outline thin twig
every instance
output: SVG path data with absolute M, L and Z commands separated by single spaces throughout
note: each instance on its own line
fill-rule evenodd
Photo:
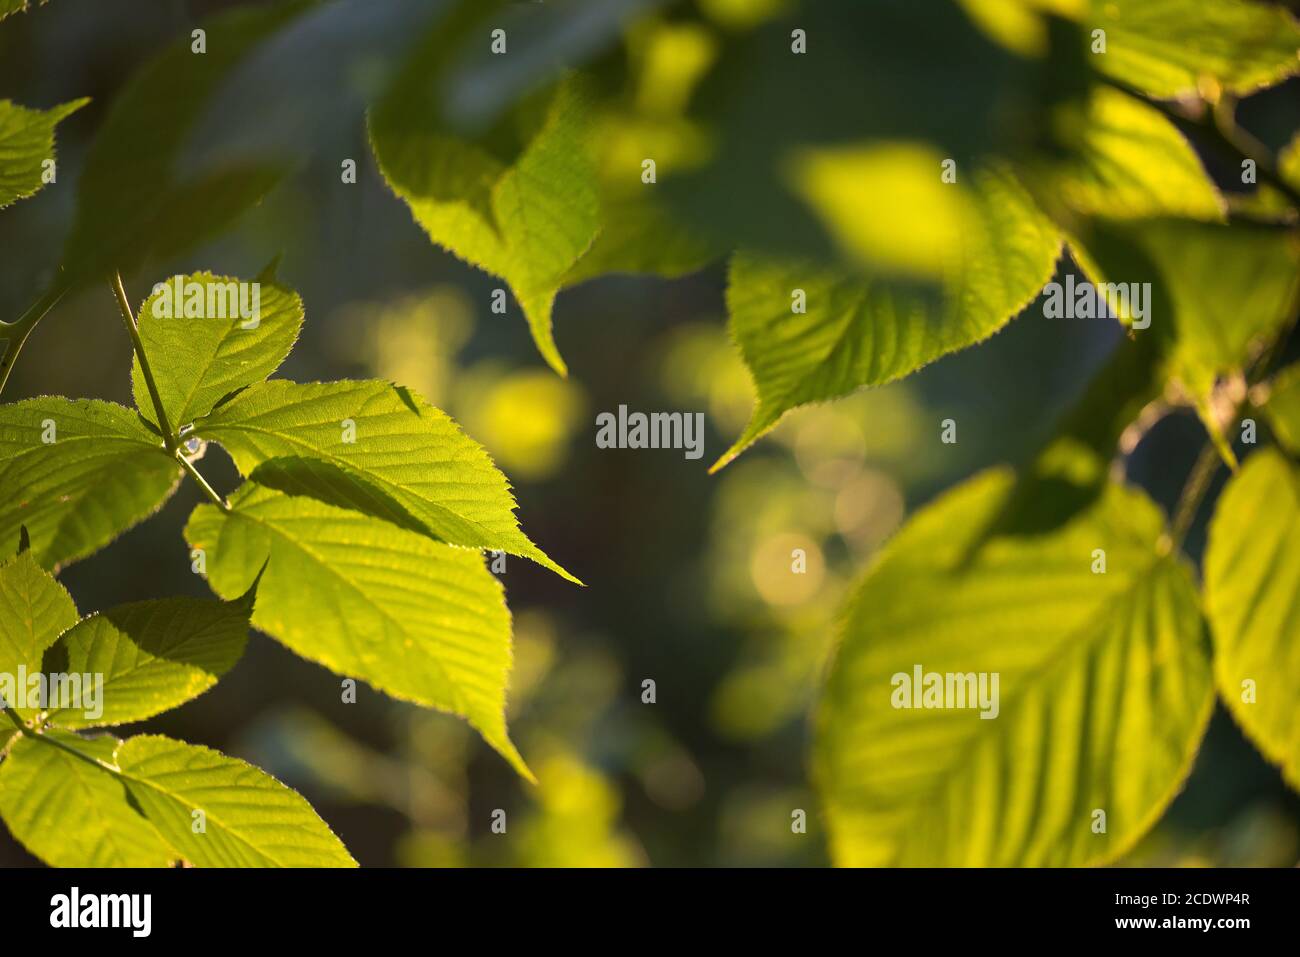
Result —
M 17 357 L 36 325 L 67 292 L 67 286 L 57 286 L 48 291 L 17 320 L 13 322 L 0 322 L 0 338 L 7 340 L 3 353 L 0 357 L 0 394 L 4 391 L 9 376 L 16 362 Z

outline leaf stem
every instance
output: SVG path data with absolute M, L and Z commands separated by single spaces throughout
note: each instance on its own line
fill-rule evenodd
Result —
M 67 292 L 67 286 L 60 285 L 51 288 L 18 319 L 13 322 L 0 322 L 0 336 L 6 340 L 5 347 L 0 358 L 0 394 L 4 390 L 9 376 L 16 362 L 17 357 L 35 326 Z
M 134 351 L 140 365 L 158 420 L 157 424 L 163 435 L 165 447 L 170 454 L 177 455 L 179 446 L 171 428 L 149 363 L 139 333 L 119 271 L 114 271 L 112 285 L 125 326 L 131 339 Z
M 216 492 L 190 460 L 179 449 L 174 453 L 177 460 L 196 482 L 214 504 L 226 512 L 232 512 L 230 504 Z

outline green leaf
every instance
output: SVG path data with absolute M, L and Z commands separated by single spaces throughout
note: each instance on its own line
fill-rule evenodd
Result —
M 0 542 L 16 542 L 21 525 L 29 529 L 34 557 L 44 567 L 53 567 L 85 557 L 160 508 L 173 491 L 180 476 L 180 466 L 163 452 L 161 440 L 147 430 L 130 410 L 118 405 L 96 400 L 71 400 L 59 397 L 42 397 L 0 406 Z
M 1300 192 L 1300 133 L 1297 133 L 1286 146 L 1280 152 L 1278 158 L 1279 173 L 1283 181 L 1294 189 Z
M 268 192 L 284 172 L 281 161 L 238 162 L 211 169 L 183 168 L 182 157 L 201 112 L 235 66 L 261 42 L 312 4 L 305 1 L 236 9 L 203 22 L 207 53 L 193 54 L 189 31 L 142 67 L 117 96 L 90 150 L 78 187 L 78 214 L 64 252 L 64 280 L 72 285 L 99 279 L 117 269 L 128 275 L 149 258 L 173 257 L 221 230 Z
M 49 729 L 37 739 L 26 735 L 18 740 L 0 770 L 0 814 L 16 839 L 33 854 L 55 867 L 169 867 L 179 856 L 166 844 L 152 825 L 133 808 L 120 778 L 113 773 L 114 753 L 120 742 L 110 735 L 86 737 Z M 52 739 L 78 751 L 81 757 L 50 743 Z
M 1106 34 L 1106 52 L 1092 58 L 1099 70 L 1154 97 L 1165 99 L 1205 91 L 1217 96 L 1214 85 L 1226 92 L 1243 95 L 1274 84 L 1300 69 L 1300 28 L 1293 17 L 1277 5 L 1246 0 L 1094 0 L 1086 24 L 1089 30 L 1102 29 Z
M 23 550 L 14 558 L 0 566 L 0 675 L 10 675 L 16 683 L 20 667 L 25 668 L 27 675 L 41 672 L 44 651 L 54 643 L 62 632 L 76 624 L 78 615 L 75 605 L 64 587 L 37 564 L 30 550 Z M 31 716 L 28 709 L 14 708 L 25 721 Z
M 1300 791 L 1300 644 L 1296 640 L 1300 624 L 1300 470 L 1273 450 L 1255 453 L 1223 491 L 1211 523 L 1205 561 L 1206 606 L 1214 637 L 1214 670 L 1221 697 L 1243 730 L 1268 759 L 1281 767 L 1284 778 Z
M 1048 175 L 1045 185 L 1079 214 L 1132 219 L 1172 216 L 1218 221 L 1225 217 L 1226 206 L 1193 149 L 1177 128 L 1156 109 L 1118 90 L 1102 86 L 1095 89 L 1078 124 L 1083 136 L 1073 159 Z
M 1293 364 L 1278 374 L 1272 383 L 1265 411 L 1280 444 L 1294 455 L 1300 455 L 1300 364 Z
M 208 504 L 196 508 L 185 531 L 188 542 L 205 550 L 210 584 L 220 596 L 242 594 L 263 562 L 267 563 L 252 623 L 297 653 L 344 675 L 360 678 L 393 696 L 462 716 L 525 777 L 532 778 L 507 734 L 504 710 L 507 678 L 511 663 L 511 626 L 500 583 L 485 567 L 482 555 L 446 545 L 371 517 L 305 497 L 285 495 L 247 482 L 232 498 L 230 514 Z
M 518 159 L 509 166 L 478 147 L 421 126 L 411 100 L 418 94 L 402 86 L 370 116 L 370 141 L 381 171 L 392 190 L 410 206 L 414 217 L 434 242 L 466 261 L 506 281 L 520 303 L 539 350 L 556 372 L 567 373 L 554 341 L 551 317 L 553 302 L 569 271 L 592 244 L 601 223 L 594 167 L 586 147 L 590 131 L 590 97 L 574 79 L 559 84 L 540 128 Z
M 267 378 L 284 361 L 295 343 L 303 321 L 303 304 L 299 295 L 263 276 L 252 283 L 204 272 L 174 277 L 156 288 L 139 311 L 138 329 L 171 427 L 177 430 L 209 412 L 220 399 L 244 387 Z M 133 366 L 133 392 L 136 405 L 151 422 L 155 415 L 138 357 Z
M 1049 536 L 989 541 L 969 563 L 969 545 L 1002 509 L 1013 486 L 1009 472 L 996 471 L 972 479 L 916 514 L 874 565 L 849 602 L 843 636 L 817 715 L 814 773 L 827 810 L 833 860 L 842 865 L 963 866 L 1076 866 L 1104 863 L 1125 852 L 1155 821 L 1184 782 L 1211 712 L 1213 697 L 1205 631 L 1190 573 L 1162 547 L 1163 517 L 1139 492 L 1110 485 L 1097 505 Z M 900 675 L 910 679 L 919 665 L 924 674 L 988 676 L 986 701 L 993 702 L 991 675 L 998 675 L 997 710 L 976 707 L 908 708 Z M 1095 575 L 1096 549 L 1105 550 L 1106 572 Z M 1097 809 L 1106 813 L 1104 833 L 1094 833 Z
M 1104 224 L 1083 244 L 1108 282 L 1152 282 L 1151 324 L 1172 322 L 1177 338 L 1173 369 L 1199 400 L 1207 397 L 1217 377 L 1244 367 L 1258 345 L 1276 335 L 1286 318 L 1300 279 L 1300 251 L 1284 229 L 1245 223 L 1221 225 L 1172 220 L 1156 220 L 1127 224 Z
M 184 703 L 211 688 L 241 658 L 247 639 L 253 600 L 253 592 L 236 601 L 227 602 L 177 597 L 122 605 L 87 617 L 62 637 L 67 651 L 67 673 L 102 675 L 101 713 L 91 717 L 82 709 L 52 710 L 47 721 L 60 727 L 75 728 L 122 724 L 143 720 Z
M 754 380 L 759 400 L 745 432 L 712 468 L 719 468 L 775 425 L 786 412 L 800 405 L 844 396 L 861 387 L 881 384 L 903 377 L 943 355 L 988 338 L 1031 301 L 1051 276 L 1060 248 L 1060 237 L 1013 177 L 1003 172 L 978 172 L 966 227 L 967 243 L 951 281 L 937 294 L 899 281 L 875 280 L 808 263 L 779 262 L 742 252 L 733 257 L 727 294 L 730 328 Z M 807 314 L 792 313 L 792 292 L 800 288 L 807 294 Z
M 130 737 L 117 749 L 116 760 L 131 796 L 158 831 L 192 864 L 208 867 L 355 867 L 352 856 L 305 799 L 258 768 L 210 749 L 153 735 Z M 205 829 L 196 832 L 197 811 L 201 811 Z
M 8 100 L 0 100 L 0 209 L 19 199 L 30 197 L 43 187 L 44 161 L 54 159 L 55 128 L 59 122 L 90 102 L 88 98 L 81 98 L 43 111 L 24 108 Z
M 281 379 L 253 385 L 195 425 L 195 434 L 225 447 L 245 477 L 261 466 L 259 481 L 292 494 L 308 495 L 334 505 L 361 511 L 454 545 L 503 551 L 530 558 L 573 582 L 578 580 L 550 559 L 520 530 L 509 485 L 483 448 L 471 439 L 445 414 L 408 389 L 377 380 L 300 384 Z

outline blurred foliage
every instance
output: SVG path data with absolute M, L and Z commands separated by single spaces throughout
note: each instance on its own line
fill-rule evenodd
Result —
M 515 781 L 462 724 L 364 691 L 356 705 L 338 704 L 337 680 L 262 640 L 220 686 L 148 728 L 198 738 L 254 761 L 308 796 L 363 864 L 605 866 L 826 864 L 830 827 L 809 781 L 810 713 L 826 680 L 849 595 L 908 516 L 987 465 L 1022 463 L 1020 497 L 1054 514 L 1006 512 L 1001 530 L 1066 521 L 1112 474 L 1127 478 L 1173 518 L 1188 473 L 1208 436 L 1230 459 L 1244 453 L 1233 412 L 1251 414 L 1295 454 L 1294 373 L 1260 374 L 1297 356 L 1288 325 L 1296 274 L 1297 125 L 1296 25 L 1278 6 L 1233 0 L 899 0 L 814 4 L 765 0 L 593 4 L 395 3 L 381 17 L 359 0 L 260 8 L 223 0 L 159 3 L 157 16 L 124 19 L 87 0 L 58 0 L 0 25 L 0 75 L 15 103 L 48 109 L 90 94 L 91 104 L 58 124 L 59 182 L 0 215 L 0 291 L 11 319 L 55 290 L 68 295 L 32 339 L 8 389 L 127 398 L 118 374 L 130 355 L 102 288 L 63 290 L 114 256 L 142 287 L 166 269 L 254 274 L 275 254 L 317 318 L 284 372 L 298 380 L 375 376 L 405 383 L 460 421 L 513 479 L 534 534 L 592 587 L 577 595 L 512 557 L 500 574 L 516 616 L 509 720 L 541 787 Z M 1180 794 L 1119 864 L 1290 865 L 1300 856 L 1300 801 L 1219 706 Z M 175 591 L 201 594 L 177 532 L 195 497 L 184 492 L 162 515 L 61 576 L 83 608 Z M 1158 313 L 1177 318 L 1137 361 L 1119 323 L 1050 321 L 1034 298 L 1046 280 L 1137 278 L 1155 281 Z M 705 411 L 711 459 L 771 428 L 768 438 L 711 478 L 674 452 L 597 451 L 590 439 L 594 414 L 618 407 Z M 212 13 L 211 49 L 234 53 L 221 36 L 280 30 L 209 83 L 190 76 L 189 30 Z M 583 228 L 535 237 L 524 211 L 577 205 Z M 1200 561 L 1210 505 L 1189 516 L 1183 551 Z M 509 69 L 490 57 L 487 30 L 502 23 L 510 39 Z M 544 140 L 574 102 L 584 110 L 558 143 Z M 794 285 L 815 296 L 795 326 L 788 311 Z M 1259 182 L 1241 181 L 1242 146 L 1261 158 Z M 561 380 L 536 360 L 520 312 L 551 365 L 571 371 Z M 236 470 L 214 450 L 216 481 L 233 488 Z M 118 127 L 128 158 L 93 143 Z M 936 178 L 944 159 L 957 160 L 957 190 Z M 939 422 L 958 419 L 957 444 L 938 443 Z M 1090 55 L 1097 25 L 1107 30 L 1108 56 Z M 808 55 L 791 55 L 793 28 L 807 31 Z M 1074 474 L 1076 443 L 1100 457 Z M 504 280 L 513 294 L 504 316 L 492 304 Z M 844 342 L 876 345 L 839 365 Z M 657 190 L 641 180 L 645 158 L 656 159 Z M 3 836 L 0 861 L 28 860 Z M 356 184 L 339 182 L 345 159 L 358 165 Z M 794 810 L 807 811 L 807 834 L 791 831 Z M 495 810 L 506 811 L 507 834 L 491 832 Z M 477 232 L 451 235 L 471 215 Z

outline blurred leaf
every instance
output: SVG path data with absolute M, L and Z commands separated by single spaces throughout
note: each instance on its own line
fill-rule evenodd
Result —
M 1099 70 L 1154 97 L 1166 99 L 1200 92 L 1207 79 L 1226 92 L 1244 95 L 1276 83 L 1300 69 L 1300 27 L 1289 13 L 1273 3 L 1250 0 L 1094 0 L 1086 19 L 1087 28 L 1106 31 L 1106 52 L 1093 58 Z
M 270 459 L 286 459 L 260 475 L 266 483 L 294 494 L 309 495 L 330 504 L 360 511 L 455 545 L 498 550 L 530 558 L 570 580 L 577 581 L 552 561 L 520 530 L 509 485 L 480 445 L 465 435 L 451 419 L 410 390 L 377 380 L 303 384 L 275 379 L 252 386 L 197 424 L 194 434 L 222 443 L 245 476 Z M 356 441 L 344 441 L 345 421 L 353 423 Z
M 1294 189 L 1300 190 L 1300 133 L 1297 133 L 1288 144 L 1279 154 L 1278 160 L 1279 172 L 1284 181 Z
M 180 466 L 163 452 L 161 440 L 143 426 L 132 411 L 116 404 L 95 400 L 71 400 L 59 397 L 39 397 L 0 407 L 0 542 L 16 542 L 21 525 L 30 531 L 33 555 L 44 568 L 57 566 L 89 555 L 160 508 L 174 490 L 180 475 Z
M 1120 91 L 1102 86 L 1094 89 L 1085 114 L 1078 119 L 1083 138 L 1075 157 L 1047 179 L 1045 185 L 1079 214 L 1138 220 L 1163 215 L 1205 220 L 1223 220 L 1226 207 L 1195 152 L 1177 128 L 1156 109 Z
M 532 778 L 507 735 L 504 709 L 507 678 L 511 662 L 510 618 L 499 582 L 485 567 L 481 554 L 441 544 L 383 521 L 304 497 L 283 495 L 248 482 L 232 497 L 230 514 L 205 504 L 195 510 L 185 531 L 188 542 L 207 551 L 209 580 L 216 593 L 228 597 L 243 593 L 268 558 L 252 623 L 297 653 L 340 674 L 359 678 L 392 695 L 462 716 L 525 777 Z
M 861 146 L 807 149 L 794 152 L 788 159 L 790 189 L 815 210 L 844 260 L 866 268 L 937 280 L 942 279 L 951 251 L 961 243 L 963 219 L 968 213 L 962 191 L 941 179 L 944 157 L 933 148 L 913 144 L 880 143 Z
M 139 311 L 138 328 L 169 423 L 176 430 L 209 412 L 220 399 L 273 373 L 293 348 L 303 321 L 303 304 L 296 292 L 273 283 L 269 276 L 258 277 L 258 302 L 252 300 L 251 284 L 203 272 L 169 279 L 147 299 Z M 133 397 L 137 407 L 150 421 L 156 416 L 137 355 L 132 370 Z M 241 302 L 251 306 L 250 316 L 241 315 Z M 181 295 L 175 295 L 177 281 L 182 282 Z
M 1210 394 L 1218 377 L 1244 368 L 1259 347 L 1276 336 L 1286 322 L 1300 283 L 1300 246 L 1284 229 L 1246 223 L 1219 225 L 1175 220 L 1152 220 L 1127 224 L 1097 223 L 1082 242 L 1094 282 L 1151 283 L 1147 305 L 1151 325 L 1170 323 L 1175 336 L 1172 372 L 1184 382 L 1196 402 L 1203 422 L 1230 462 L 1231 452 L 1209 407 Z
M 731 332 L 755 380 L 759 400 L 748 427 L 713 469 L 725 464 L 797 406 L 847 395 L 860 387 L 882 384 L 906 375 L 945 354 L 986 339 L 1034 299 L 1052 273 L 1060 248 L 1059 236 L 1012 176 L 1002 171 L 984 171 L 976 175 L 966 227 L 966 241 L 945 291 L 933 293 L 898 281 L 873 280 L 806 263 L 770 261 L 749 253 L 738 253 L 732 261 L 727 295 Z M 807 314 L 792 313 L 792 293 L 799 288 L 807 294 Z
M 0 19 L 3 19 L 11 14 L 28 10 L 33 2 L 43 5 L 49 0 L 0 0 Z
M 1042 106 L 1038 83 L 1049 64 L 1015 55 L 985 36 L 954 2 L 827 0 L 805 6 L 730 39 L 693 98 L 689 118 L 707 130 L 715 148 L 705 164 L 676 171 L 660 162 L 661 187 L 683 220 L 725 247 L 820 260 L 832 251 L 818 216 L 791 187 L 790 162 L 806 150 L 890 143 L 929 144 L 941 157 L 954 159 L 962 171 L 989 157 L 1016 154 Z M 808 52 L 793 52 L 793 30 L 805 31 Z M 852 107 L 845 107 L 845 90 L 852 90 Z
M 46 111 L 27 109 L 8 100 L 0 100 L 0 209 L 19 199 L 30 197 L 43 187 L 44 161 L 54 159 L 55 126 L 62 120 L 91 101 L 87 98 L 82 98 L 52 108 Z M 0 10 L 0 17 L 4 17 L 6 11 Z
M 1283 370 L 1273 381 L 1265 410 L 1279 443 L 1294 455 L 1300 455 L 1300 364 L 1295 364 Z
M 62 636 L 68 654 L 66 672 L 102 676 L 102 715 L 89 717 L 83 708 L 50 710 L 48 721 L 61 727 L 76 728 L 123 724 L 143 720 L 184 703 L 208 690 L 241 658 L 247 639 L 254 596 L 251 592 L 242 599 L 231 603 L 180 597 L 126 604 L 87 617 Z
M 151 823 L 192 864 L 209 867 L 346 867 L 357 865 L 340 841 L 302 797 L 256 767 L 207 748 L 152 735 L 129 738 L 115 752 L 128 791 Z M 206 829 L 197 832 L 195 814 L 201 810 Z
M 1300 791 L 1300 677 L 1300 604 L 1300 470 L 1271 449 L 1254 454 L 1223 491 L 1211 524 L 1205 560 L 1206 609 L 1214 634 L 1216 679 L 1222 700 L 1248 737 L 1271 762 L 1278 764 L 1290 785 Z M 1246 681 L 1252 682 L 1248 699 Z
M 20 667 L 30 675 L 41 671 L 44 651 L 56 641 L 60 634 L 77 623 L 78 612 L 70 596 L 63 586 L 37 564 L 30 550 L 25 550 L 0 566 L 0 674 L 9 675 L 16 683 Z M 6 702 L 25 720 L 30 718 L 32 710 L 15 707 L 19 702 Z
M 1012 485 L 1008 472 L 992 472 L 967 482 L 915 515 L 863 581 L 849 605 L 843 637 L 817 719 L 815 774 L 827 807 L 833 859 L 844 865 L 1005 866 L 1076 866 L 1112 861 L 1145 832 L 1182 785 L 1211 712 L 1212 684 L 1197 596 L 1187 569 L 1156 546 L 1164 531 L 1160 512 L 1141 493 L 1110 485 L 1098 505 L 1049 537 L 989 542 L 972 564 L 964 561 L 972 540 L 1002 508 Z M 930 675 L 998 675 L 997 717 L 982 719 L 992 708 L 893 708 L 904 691 L 895 676 L 912 678 L 917 667 Z M 1107 572 L 1094 575 L 1095 549 L 1104 549 Z M 1105 833 L 1093 833 L 1094 809 L 1106 813 Z
M 26 736 L 17 741 L 0 770 L 0 814 L 16 839 L 31 853 L 54 867 L 169 867 L 179 856 L 163 841 L 153 826 L 132 807 L 122 781 L 103 764 L 114 768 L 114 753 L 120 742 L 110 735 L 83 737 L 49 728 L 40 735 L 45 741 Z M 51 739 L 75 749 L 81 757 L 50 743 Z
M 177 169 L 177 161 L 202 108 L 233 68 L 253 47 L 310 5 L 309 0 L 297 0 L 258 8 L 242 7 L 203 22 L 207 53 L 194 55 L 188 32 L 146 64 L 119 93 L 89 152 L 79 185 L 77 217 L 64 254 L 66 281 L 72 284 L 96 280 L 116 269 L 129 274 L 150 257 L 173 257 L 220 230 L 269 191 L 281 174 L 279 166 L 258 161 L 191 173 Z
M 479 147 L 456 140 L 430 124 L 422 102 L 422 74 L 418 71 L 403 77 L 386 99 L 371 115 L 369 139 L 387 184 L 409 205 L 415 218 L 434 242 L 468 262 L 506 280 L 521 305 L 538 348 L 551 366 L 563 375 L 567 371 L 554 342 L 551 318 L 553 301 L 568 272 L 592 244 L 600 225 L 598 197 L 587 142 L 590 132 L 591 97 L 571 78 L 558 86 L 540 128 L 519 158 L 508 166 Z

